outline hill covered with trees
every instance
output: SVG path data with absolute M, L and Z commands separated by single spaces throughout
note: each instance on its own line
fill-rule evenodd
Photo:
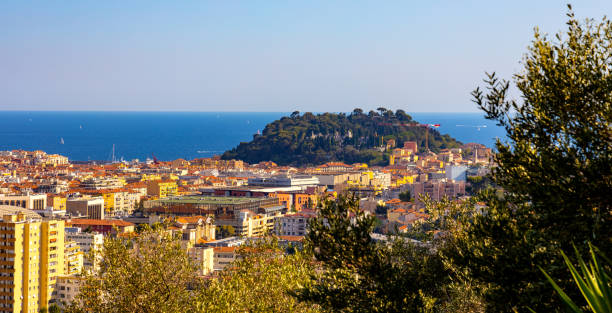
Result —
M 447 135 L 440 134 L 437 130 L 421 126 L 402 110 L 393 111 L 383 108 L 379 108 L 366 114 L 360 109 L 355 109 L 351 114 L 339 113 L 327 113 L 319 114 L 294 112 L 288 117 L 284 117 L 267 125 L 261 134 L 255 134 L 251 142 L 242 142 L 237 147 L 222 154 L 222 159 L 239 159 L 251 163 L 257 163 L 263 161 L 272 161 L 280 165 L 292 165 L 297 166 L 317 164 L 333 161 L 341 161 L 347 163 L 367 163 L 371 165 L 388 165 L 389 153 L 380 148 L 390 139 L 394 139 L 400 147 L 404 141 L 417 141 L 420 150 L 425 149 L 427 140 L 430 150 L 435 152 L 445 148 L 459 147 L 461 143 Z

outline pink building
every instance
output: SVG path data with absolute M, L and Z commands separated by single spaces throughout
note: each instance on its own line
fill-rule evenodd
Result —
M 411 191 L 415 198 L 417 203 L 422 203 L 422 197 L 427 194 L 431 200 L 438 201 L 444 198 L 445 196 L 451 199 L 465 194 L 465 181 L 454 181 L 433 181 L 421 182 L 411 185 Z

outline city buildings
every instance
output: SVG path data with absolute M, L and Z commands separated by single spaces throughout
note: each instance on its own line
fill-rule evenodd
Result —
M 169 162 L 132 162 L 105 164 L 55 162 L 42 151 L 26 152 L 0 152 L 0 204 L 12 205 L 12 213 L 2 221 L 7 229 L 0 229 L 1 242 L 0 261 L 13 262 L 0 264 L 0 280 L 15 279 L 9 266 L 21 268 L 21 280 L 11 282 L 24 286 L 24 272 L 35 271 L 27 278 L 28 295 L 17 294 L 8 282 L 3 282 L 9 291 L 0 296 L 0 311 L 18 312 L 23 310 L 32 312 L 53 301 L 64 305 L 73 301 L 82 282 L 75 274 L 97 268 L 105 236 L 116 236 L 128 241 L 135 235 L 135 224 L 147 224 L 152 227 L 161 228 L 180 239 L 187 255 L 198 264 L 198 274 L 206 278 L 238 259 L 242 246 L 270 234 L 277 235 L 280 245 L 301 247 L 310 220 L 316 216 L 318 205 L 326 199 L 351 191 L 360 197 L 361 208 L 377 216 L 382 221 L 379 232 L 407 231 L 413 223 L 430 217 L 420 196 L 426 195 L 435 201 L 446 197 L 457 199 L 465 194 L 466 176 L 485 176 L 490 170 L 490 151 L 478 144 L 468 144 L 460 149 L 448 149 L 437 152 L 418 153 L 416 142 L 407 142 L 395 149 L 395 143 L 387 141 L 391 161 L 385 166 L 332 162 L 317 166 L 298 168 L 278 165 L 272 162 L 254 164 L 210 158 Z M 15 244 L 27 247 L 31 250 L 26 263 L 20 263 Z M 412 199 L 395 199 L 405 190 L 411 190 Z M 51 223 L 65 231 L 60 242 L 58 229 L 51 235 Z M 15 235 L 24 239 L 18 244 Z M 51 280 L 47 283 L 42 279 L 44 275 Z

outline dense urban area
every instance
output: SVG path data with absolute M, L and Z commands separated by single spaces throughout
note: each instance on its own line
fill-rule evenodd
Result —
M 491 149 L 475 143 L 437 153 L 418 151 L 416 142 L 403 142 L 397 148 L 394 140 L 389 140 L 384 149 L 391 151 L 393 161 L 387 166 L 369 167 L 365 164 L 328 163 L 306 168 L 279 166 L 272 162 L 248 164 L 241 161 L 210 158 L 164 162 L 156 160 L 121 162 L 102 164 L 73 164 L 64 156 L 37 151 L 0 151 L 0 208 L 2 212 L 2 231 L 15 240 L 6 272 L 18 273 L 33 267 L 45 270 L 26 280 L 20 275 L 12 275 L 13 281 L 8 282 L 23 292 L 14 294 L 15 305 L 23 305 L 24 311 L 37 310 L 53 302 L 63 307 L 71 303 L 78 292 L 81 273 L 96 266 L 96 260 L 89 258 L 91 250 L 101 249 L 105 237 L 128 238 L 136 235 L 143 226 L 163 225 L 165 231 L 180 238 L 183 249 L 197 265 L 198 275 L 213 276 L 239 257 L 238 247 L 273 233 L 283 244 L 300 246 L 311 219 L 316 217 L 316 208 L 320 201 L 348 191 L 358 195 L 361 209 L 377 217 L 380 222 L 373 237 L 390 233 L 406 233 L 415 222 L 425 220 L 428 216 L 424 203 L 425 199 L 440 200 L 444 197 L 462 202 L 489 171 L 491 163 Z M 28 250 L 31 244 L 27 237 L 34 238 L 38 249 Z M 22 257 L 30 263 L 18 262 Z

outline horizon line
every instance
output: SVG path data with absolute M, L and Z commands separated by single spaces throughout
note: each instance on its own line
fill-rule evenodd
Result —
M 47 110 L 43 109 L 35 109 L 31 110 L 23 109 L 0 109 L 0 112 L 93 112 L 128 113 L 133 113 L 144 112 L 148 113 L 152 112 L 169 113 L 291 113 L 294 111 L 251 111 L 247 110 L 243 111 L 231 110 L 233 111 L 219 111 L 197 110 L 73 110 L 51 109 Z M 482 111 L 410 111 L 404 110 L 407 114 L 414 113 L 465 113 L 482 113 Z M 301 113 L 350 113 L 353 111 L 305 111 L 293 110 Z M 398 110 L 389 110 L 393 112 Z M 364 114 L 368 114 L 365 111 L 364 109 Z

